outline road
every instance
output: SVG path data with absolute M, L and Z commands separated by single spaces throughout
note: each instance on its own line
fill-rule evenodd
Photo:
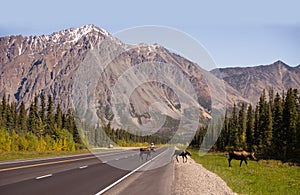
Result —
M 172 182 L 172 174 L 173 170 L 171 166 L 171 159 L 174 149 L 165 147 L 163 148 L 158 148 L 156 152 L 152 153 L 151 158 L 146 161 L 145 156 L 143 160 L 139 158 L 139 151 L 135 150 L 127 150 L 107 152 L 103 153 L 78 155 L 37 160 L 18 161 L 14 161 L 6 163 L 0 163 L 0 194 L 92 194 L 111 194 L 115 193 L 128 194 L 153 194 L 153 189 L 162 192 L 159 194 L 169 194 Z

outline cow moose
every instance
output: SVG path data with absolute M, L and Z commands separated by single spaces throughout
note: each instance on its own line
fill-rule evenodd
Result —
M 230 151 L 229 153 L 228 164 L 229 162 L 229 167 L 231 167 L 231 164 L 230 163 L 232 159 L 240 160 L 240 167 L 241 167 L 243 160 L 245 163 L 247 167 L 247 158 L 251 158 L 249 159 L 257 161 L 255 160 L 257 160 L 254 155 L 254 152 L 249 153 L 251 152 L 241 151 Z
M 140 148 L 140 152 L 139 159 L 142 159 L 143 161 L 143 154 L 146 154 L 146 160 L 148 160 L 148 157 L 151 157 L 151 152 L 155 152 L 155 148 L 147 147 L 145 148 Z
M 190 152 L 187 150 L 175 150 L 173 156 L 176 156 L 177 163 L 178 161 L 179 163 L 178 156 L 182 156 L 183 159 L 183 163 L 187 162 L 187 155 L 190 156 L 192 156 L 191 152 Z M 185 158 L 186 160 L 185 162 L 184 160 Z

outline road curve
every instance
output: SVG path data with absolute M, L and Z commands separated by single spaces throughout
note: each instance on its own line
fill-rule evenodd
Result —
M 128 175 L 127 180 L 131 177 L 135 177 L 143 172 L 146 173 L 152 173 L 150 170 L 154 171 L 163 164 L 167 165 L 170 162 L 172 149 L 168 148 L 160 148 L 152 155 L 151 160 L 147 161 L 139 159 L 139 151 L 133 150 L 129 150 L 109 152 L 105 153 L 77 155 L 69 157 L 60 157 L 48 159 L 5 163 L 0 163 L 0 194 L 92 194 L 103 193 L 112 190 L 125 183 L 124 179 L 117 183 L 117 181 Z M 114 182 L 115 185 L 111 186 Z M 108 189 L 106 188 L 112 186 Z

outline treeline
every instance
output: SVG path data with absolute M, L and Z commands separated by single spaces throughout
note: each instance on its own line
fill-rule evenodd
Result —
M 125 130 L 117 128 L 113 128 L 110 123 L 100 126 L 99 124 L 95 129 L 94 127 L 90 127 L 86 124 L 82 123 L 80 129 L 85 129 L 84 138 L 84 142 L 96 147 L 106 147 L 110 144 L 116 144 L 116 145 L 125 147 L 128 146 L 146 146 L 150 145 L 150 143 L 160 144 L 164 144 L 168 142 L 169 140 L 170 139 L 166 136 L 158 135 L 157 134 L 149 135 L 141 136 L 143 135 L 138 135 L 138 133 L 131 133 Z
M 75 124 L 74 117 L 71 110 L 68 110 L 67 113 L 63 113 L 59 103 L 55 109 L 54 107 L 54 103 L 50 94 L 47 99 L 43 93 L 38 97 L 36 96 L 30 106 L 28 112 L 23 101 L 18 108 L 15 102 L 8 103 L 6 96 L 4 93 L 0 106 L 0 153 L 4 152 L 19 151 L 72 151 L 84 147 L 82 143 Z
M 86 146 L 93 147 L 106 147 L 114 143 L 120 146 L 141 146 L 148 145 L 152 142 L 157 144 L 162 143 L 167 143 L 168 139 L 167 137 L 156 135 L 151 135 L 143 136 L 129 133 L 129 132 L 122 129 L 116 129 L 111 127 L 110 122 L 106 125 L 99 125 L 95 127 L 88 124 L 75 117 L 77 115 L 69 109 L 65 114 L 62 110 L 59 103 L 54 108 L 54 103 L 51 94 L 46 98 L 44 94 L 35 97 L 27 111 L 24 102 L 21 102 L 19 108 L 15 102 L 8 103 L 5 93 L 0 104 L 0 153 L 6 152 L 19 151 L 72 151 L 78 149 L 85 148 Z
M 243 103 L 238 110 L 235 104 L 231 112 L 227 111 L 225 117 L 221 132 L 217 141 L 213 148 L 215 150 L 221 151 L 236 150 L 243 150 L 255 151 L 259 157 L 270 159 L 277 159 L 285 161 L 289 160 L 298 161 L 299 163 L 300 149 L 300 98 L 297 89 L 290 89 L 285 93 L 274 95 L 273 89 L 269 89 L 268 101 L 264 90 L 260 98 L 258 103 L 254 108 L 250 105 L 246 107 Z M 200 128 L 191 143 L 192 146 L 197 147 L 200 145 L 207 130 L 207 128 Z

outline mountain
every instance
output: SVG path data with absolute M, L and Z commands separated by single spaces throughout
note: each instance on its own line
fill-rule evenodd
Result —
M 42 93 L 52 96 L 55 102 L 60 104 L 64 112 L 69 108 L 75 108 L 82 118 L 92 121 L 97 117 L 106 122 L 110 121 L 115 125 L 120 126 L 126 118 L 125 123 L 131 123 L 137 126 L 148 125 L 150 130 L 152 126 L 162 125 L 152 123 L 157 119 L 171 118 L 177 121 L 184 115 L 187 124 L 193 124 L 188 121 L 199 120 L 199 116 L 205 121 L 210 120 L 214 114 L 214 109 L 222 110 L 223 105 L 231 106 L 235 102 L 247 102 L 247 100 L 239 95 L 239 92 L 209 72 L 202 69 L 196 64 L 174 53 L 159 45 L 130 45 L 123 43 L 104 30 L 93 25 L 86 25 L 79 28 L 73 28 L 64 30 L 47 35 L 24 37 L 20 35 L 0 37 L 0 95 L 6 94 L 9 100 L 20 104 L 23 100 L 27 108 L 34 98 Z M 169 119 L 169 125 L 179 124 Z
M 0 78 L 0 90 L 1 96 L 5 91 L 10 100 L 19 102 L 24 101 L 28 105 L 32 101 L 34 96 L 39 94 L 43 91 L 47 94 L 51 94 L 57 100 L 63 103 L 63 107 L 70 107 L 69 96 L 72 87 L 71 84 L 74 76 L 74 72 L 92 46 L 98 42 L 107 38 L 112 37 L 105 31 L 92 25 L 88 25 L 77 29 L 69 29 L 61 31 L 48 35 L 24 37 L 20 35 L 18 36 L 9 36 L 0 38 L 0 63 L 1 69 Z
M 277 61 L 272 64 L 251 67 L 239 68 L 222 68 L 213 70 L 210 72 L 219 78 L 222 79 L 232 87 L 238 91 L 239 91 L 242 96 L 250 101 L 254 105 L 257 103 L 262 92 L 265 88 L 267 95 L 269 89 L 272 88 L 274 89 L 274 93 L 278 92 L 279 93 L 285 92 L 290 88 L 295 88 L 300 90 L 300 65 L 296 67 L 291 67 L 281 61 Z

